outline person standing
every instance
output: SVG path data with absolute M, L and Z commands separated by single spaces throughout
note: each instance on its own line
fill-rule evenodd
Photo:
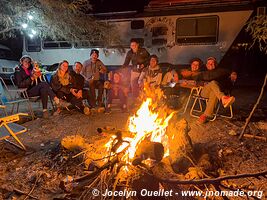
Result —
M 107 69 L 100 59 L 98 59 L 99 55 L 99 51 L 96 49 L 92 49 L 90 53 L 90 59 L 86 60 L 83 64 L 83 68 L 82 69 L 81 74 L 85 79 L 85 86 L 89 87 L 91 95 L 91 103 L 90 103 L 92 107 L 96 107 L 96 102 L 97 100 L 97 105 L 102 107 L 103 105 L 102 99 L 103 95 L 104 87 L 104 82 L 105 81 L 100 78 L 106 75 Z M 96 99 L 96 96 L 96 89 L 98 89 L 98 95 Z
M 132 38 L 130 45 L 131 50 L 128 51 L 124 62 L 123 67 L 128 67 L 131 61 L 132 66 L 131 69 L 131 75 L 130 82 L 132 93 L 133 98 L 137 98 L 139 94 L 139 87 L 138 83 L 139 77 L 143 68 L 147 67 L 149 63 L 149 59 L 150 55 L 146 49 L 145 48 L 141 48 L 137 40 L 133 39 Z

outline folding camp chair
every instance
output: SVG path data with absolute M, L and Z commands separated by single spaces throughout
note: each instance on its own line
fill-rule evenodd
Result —
M 11 114 L 13 114 L 15 106 L 16 104 L 17 106 L 17 114 L 19 110 L 19 107 L 20 103 L 27 103 L 29 111 L 29 112 L 34 120 L 34 115 L 30 102 L 28 98 L 22 98 L 16 94 L 24 91 L 21 89 L 11 89 L 13 90 L 8 89 L 8 88 L 3 79 L 0 76 L 0 103 L 2 106 L 11 105 L 12 105 Z M 14 96 L 12 96 L 11 92 L 14 93 Z
M 14 123 L 15 122 L 19 121 L 19 116 L 28 116 L 28 114 L 22 113 L 12 115 L 3 117 L 0 118 L 0 141 L 3 140 L 4 140 L 12 144 L 21 149 L 26 150 L 26 149 L 24 145 L 17 136 L 19 134 L 23 133 L 27 131 L 27 128 L 24 127 L 18 124 Z M 12 136 L 15 139 L 18 144 L 12 142 L 6 139 Z
M 41 104 L 40 105 L 41 100 L 40 102 L 41 99 L 40 96 L 35 96 L 29 97 L 27 92 L 27 88 L 17 88 L 17 86 L 14 81 L 14 75 L 11 75 L 10 78 L 11 82 L 13 87 L 16 88 L 16 92 L 17 90 L 20 94 L 19 95 L 26 99 L 29 99 L 31 103 L 32 102 L 39 102 L 39 108 Z M 51 97 L 49 98 L 52 106 L 52 108 L 55 112 L 55 108 L 52 100 Z M 43 79 L 47 82 L 46 76 L 44 75 L 43 74 Z
M 194 100 L 193 104 L 190 110 L 190 115 L 193 117 L 197 117 L 197 119 L 204 110 L 203 107 L 203 103 L 207 104 L 206 103 L 208 102 L 209 98 L 206 98 L 201 96 L 201 92 L 203 88 L 201 85 L 200 87 L 198 87 L 197 93 L 191 96 Z M 233 114 L 232 105 L 229 106 L 229 115 L 218 114 L 221 107 L 221 103 L 219 102 L 218 102 L 213 115 L 213 118 L 210 120 L 208 121 L 213 121 L 218 117 L 216 116 L 220 116 L 222 117 L 231 119 L 233 116 Z
M 0 105 L 0 109 L 3 109 L 5 116 L 7 116 L 6 106 L 2 105 Z

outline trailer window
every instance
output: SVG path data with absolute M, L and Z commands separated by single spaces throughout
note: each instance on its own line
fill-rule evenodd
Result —
M 72 44 L 71 43 L 64 40 L 55 40 L 57 41 L 50 39 L 52 38 L 47 38 L 43 40 L 43 48 L 46 49 L 60 49 L 71 48 L 72 46 Z
M 213 44 L 217 42 L 218 36 L 218 16 L 205 16 L 203 17 L 194 17 L 182 18 L 178 18 L 176 22 L 176 42 L 179 44 Z
M 41 50 L 41 39 L 39 37 L 29 38 L 31 37 L 26 37 L 25 39 L 26 51 L 29 52 L 40 52 Z
M 131 21 L 131 29 L 143 29 L 144 27 L 144 20 L 133 20 L 135 21 Z

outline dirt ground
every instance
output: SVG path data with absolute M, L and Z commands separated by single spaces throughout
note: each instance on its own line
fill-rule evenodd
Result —
M 59 182 L 69 175 L 74 177 L 81 174 L 83 170 L 83 166 L 76 162 L 72 165 L 64 166 L 64 157 L 58 158 L 56 154 L 60 142 L 63 137 L 70 135 L 80 134 L 92 142 L 98 139 L 107 138 L 111 135 L 99 134 L 96 129 L 106 127 L 125 130 L 128 118 L 131 113 L 122 113 L 118 109 L 109 114 L 99 113 L 95 113 L 90 116 L 86 116 L 75 111 L 64 111 L 61 115 L 43 119 L 39 118 L 33 121 L 29 121 L 23 124 L 29 131 L 19 136 L 27 147 L 27 151 L 23 152 L 4 142 L 0 142 L 0 199 L 25 199 L 26 196 L 13 192 L 17 189 L 28 192 L 34 187 L 32 194 L 40 199 L 55 199 L 62 191 L 59 187 Z M 234 118 L 230 120 L 218 117 L 214 122 L 210 122 L 202 125 L 196 123 L 197 119 L 189 116 L 188 112 L 180 117 L 186 119 L 190 126 L 191 130 L 189 134 L 194 144 L 200 143 L 206 147 L 213 155 L 217 155 L 220 167 L 226 175 L 231 175 L 245 173 L 253 173 L 267 170 L 267 145 L 266 141 L 249 138 L 245 138 L 241 141 L 238 140 L 238 136 L 229 135 L 229 131 L 239 132 L 244 124 L 245 120 L 253 106 L 260 89 L 250 88 L 239 88 L 238 92 L 234 93 L 236 97 L 236 101 L 234 105 Z M 260 136 L 267 137 L 267 96 L 265 91 L 265 95 L 257 109 L 246 132 Z M 267 179 L 246 178 L 235 181 L 238 184 L 247 185 L 252 190 L 260 190 L 264 192 L 266 199 L 267 191 Z M 43 175 L 40 181 L 36 181 L 41 171 Z M 61 159 L 62 165 L 54 165 Z

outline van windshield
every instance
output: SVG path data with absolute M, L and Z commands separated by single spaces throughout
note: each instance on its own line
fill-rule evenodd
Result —
M 1 49 L 0 47 L 0 59 L 12 60 L 16 60 L 16 58 L 13 52 L 7 49 Z

